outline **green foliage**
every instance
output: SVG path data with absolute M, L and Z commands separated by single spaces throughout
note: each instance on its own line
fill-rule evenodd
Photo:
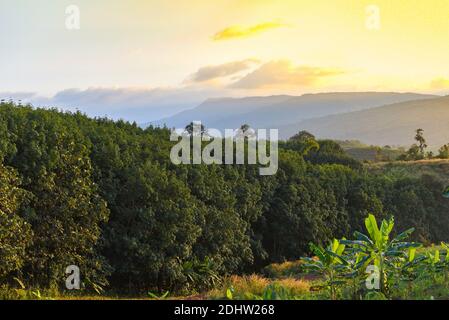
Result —
M 341 145 L 345 152 L 352 157 L 360 161 L 381 162 L 388 162 L 397 160 L 400 157 L 404 155 L 405 149 L 401 147 L 397 148 L 387 145 L 382 147 L 378 146 L 366 145 L 358 141 L 338 141 L 338 144 Z
M 296 261 L 288 261 L 280 264 L 274 263 L 267 266 L 262 270 L 262 274 L 269 278 L 286 278 L 293 277 L 301 273 L 303 264 L 304 261 L 298 260 Z
M 291 300 L 294 298 L 287 288 L 284 287 L 278 284 L 270 284 L 270 285 L 266 287 L 262 296 L 261 295 L 261 300 Z
M 0 110 L 0 121 L 5 124 L 6 132 L 0 133 L 2 139 L 9 141 L 9 146 L 2 155 L 6 164 L 15 168 L 23 179 L 22 188 L 28 191 L 31 195 L 29 203 L 23 208 L 23 218 L 31 227 L 33 234 L 33 245 L 27 249 L 27 259 L 24 266 L 30 282 L 47 287 L 57 285 L 62 286 L 65 268 L 70 265 L 77 265 L 83 270 L 85 279 L 98 278 L 98 282 L 105 282 L 102 259 L 98 257 L 95 247 L 100 236 L 100 223 L 105 222 L 109 214 L 104 200 L 99 197 L 96 186 L 92 179 L 92 170 L 87 141 L 83 137 L 79 129 L 65 122 L 55 111 L 33 110 L 28 107 L 16 107 L 4 104 Z
M 156 300 L 162 300 L 166 299 L 169 295 L 169 291 L 167 291 L 161 295 L 158 295 L 154 293 L 150 292 L 148 292 L 149 297 Z
M 426 149 L 428 146 L 426 140 L 424 137 L 424 129 L 417 129 L 416 132 L 415 138 L 416 143 L 411 146 L 409 150 L 397 159 L 402 160 L 410 161 L 428 159 L 432 159 L 434 156 L 432 151 L 426 153 Z M 440 149 L 438 157 L 445 158 L 445 145 Z
M 26 260 L 26 250 L 30 247 L 32 239 L 32 233 L 30 225 L 19 215 L 19 210 L 26 202 L 29 195 L 26 191 L 20 188 L 20 181 L 15 171 L 0 164 L 0 280 L 6 280 L 15 272 L 20 271 Z
M 446 251 L 443 255 L 439 249 L 433 250 L 426 250 L 420 255 L 417 250 L 422 244 L 405 241 L 413 231 L 413 227 L 393 237 L 390 236 L 393 230 L 394 222 L 393 218 L 383 220 L 379 228 L 375 216 L 369 215 L 365 220 L 366 234 L 355 231 L 355 240 L 335 240 L 327 248 L 311 245 L 314 258 L 303 258 L 305 270 L 320 274 L 325 278 L 320 286 L 329 290 L 330 299 L 337 299 L 338 285 L 342 288 L 341 292 L 350 292 L 350 299 L 378 300 L 404 298 L 420 298 L 415 295 L 422 289 L 422 284 L 431 279 L 432 287 L 442 283 L 447 296 L 449 281 L 449 245 L 441 243 L 441 248 Z M 379 278 L 379 290 L 368 290 L 365 286 L 366 275 L 368 265 L 377 267 Z M 420 295 L 426 294 L 421 291 Z
M 305 158 L 311 162 L 315 164 L 339 164 L 343 165 L 348 166 L 354 169 L 361 169 L 362 166 L 358 159 L 354 155 L 354 153 L 349 153 L 349 150 L 344 150 L 340 144 L 335 141 L 331 140 L 318 140 L 317 142 L 319 146 L 316 150 L 312 150 L 307 154 Z
M 387 271 L 389 266 L 394 263 L 395 259 L 404 255 L 404 251 L 412 248 L 416 248 L 420 246 L 420 244 L 405 242 L 403 241 L 415 230 L 412 228 L 401 233 L 393 239 L 389 239 L 394 226 L 394 219 L 383 220 L 379 229 L 376 219 L 373 215 L 369 215 L 365 220 L 365 225 L 368 235 L 358 232 L 354 234 L 356 240 L 350 241 L 344 240 L 345 243 L 352 246 L 354 251 L 367 257 L 366 264 L 372 264 L 378 268 L 380 276 L 380 291 L 386 296 L 388 293 L 387 281 L 389 276 Z
M 293 291 L 289 288 L 278 283 L 274 282 L 265 287 L 260 295 L 249 291 L 247 291 L 242 294 L 236 294 L 234 287 L 227 288 L 225 298 L 228 300 L 301 300 L 302 296 L 295 295 Z
M 333 300 L 337 299 L 337 286 L 343 282 L 338 279 L 338 275 L 348 264 L 345 258 L 342 257 L 346 246 L 336 239 L 334 239 L 329 246 L 325 248 L 311 244 L 311 250 L 317 259 L 309 258 L 302 258 L 305 262 L 304 267 L 307 270 L 318 273 L 325 276 L 326 279 L 324 283 L 324 287 L 329 289 L 330 297 Z
M 211 261 L 211 260 L 207 258 L 203 261 L 197 261 L 199 260 L 189 261 L 185 262 L 183 266 L 183 273 L 186 278 L 186 283 L 183 284 L 183 288 L 189 292 L 203 292 L 214 288 L 221 282 L 221 278 L 217 272 L 218 266 Z
M 283 146 L 285 149 L 294 150 L 302 155 L 306 155 L 310 152 L 314 150 L 319 150 L 320 146 L 313 135 L 306 131 L 301 131 L 295 135 L 288 140 Z
M 0 283 L 11 287 L 15 276 L 33 290 L 64 289 L 65 268 L 73 264 L 80 267 L 83 289 L 102 294 L 105 290 L 130 293 L 200 291 L 213 287 L 223 276 L 258 271 L 271 263 L 297 259 L 310 252 L 309 242 L 314 242 L 318 248 L 331 239 L 346 237 L 361 227 L 361 220 L 369 211 L 382 219 L 387 211 L 395 215 L 397 226 L 415 226 L 414 239 L 427 242 L 449 241 L 448 201 L 440 195 L 444 187 L 439 180 L 427 177 L 391 176 L 365 171 L 361 163 L 347 155 L 337 143 L 328 140 L 318 141 L 307 132 L 302 132 L 293 139 L 280 143 L 279 171 L 275 176 L 260 176 L 256 165 L 173 165 L 168 154 L 174 143 L 169 141 L 170 131 L 166 128 L 139 128 L 136 124 L 99 118 L 91 119 L 80 113 L 63 113 L 53 109 L 39 109 L 2 102 L 0 109 Z M 358 262 L 347 258 L 344 267 L 345 273 Z
M 449 159 L 449 144 L 446 144 L 439 149 L 439 154 L 438 152 L 437 158 L 442 159 Z

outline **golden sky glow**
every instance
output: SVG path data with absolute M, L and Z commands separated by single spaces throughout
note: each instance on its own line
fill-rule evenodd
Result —
M 237 38 L 249 37 L 254 36 L 261 33 L 269 30 L 289 26 L 280 22 L 265 22 L 252 26 L 247 27 L 236 25 L 238 26 L 232 26 L 228 27 L 223 30 L 216 33 L 212 38 L 217 41 L 222 40 L 227 40 Z
M 234 95 L 313 92 L 324 91 L 355 91 L 374 90 L 440 92 L 449 90 L 449 1 L 445 0 L 284 0 L 280 1 L 258 0 L 186 0 L 168 1 L 134 0 L 59 1 L 43 0 L 3 0 L 0 6 L 0 37 L 10 39 L 8 46 L 0 52 L 0 66 L 10 79 L 2 88 L 7 91 L 36 91 L 49 94 L 68 88 L 107 87 L 166 87 L 209 86 Z M 81 30 L 68 32 L 64 27 L 65 7 L 70 4 L 78 5 L 81 13 Z M 369 4 L 379 7 L 379 30 L 370 30 L 367 25 Z M 209 72 L 207 81 L 195 81 L 195 74 Z

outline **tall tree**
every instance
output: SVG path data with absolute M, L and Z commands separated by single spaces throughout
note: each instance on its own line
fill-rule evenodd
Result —
M 424 137 L 424 130 L 422 129 L 417 129 L 416 131 L 415 140 L 417 141 L 420 154 L 424 156 L 425 152 L 425 150 L 428 146 Z
M 0 281 L 6 279 L 11 273 L 20 271 L 26 260 L 26 251 L 31 244 L 32 238 L 31 226 L 19 215 L 19 210 L 26 202 L 30 195 L 24 190 L 19 187 L 20 181 L 16 172 L 10 168 L 4 166 L 0 163 Z

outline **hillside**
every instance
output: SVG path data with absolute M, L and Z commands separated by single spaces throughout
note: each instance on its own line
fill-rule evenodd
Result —
M 418 128 L 423 128 L 430 148 L 435 149 L 449 142 L 449 96 L 437 98 L 405 102 L 354 112 L 307 120 L 281 127 L 280 131 L 281 137 L 286 138 L 291 136 L 299 130 L 308 130 L 320 138 L 329 138 L 343 140 L 357 139 L 371 145 L 398 145 L 407 146 L 413 143 L 414 131 Z
M 416 177 L 418 178 L 424 175 L 430 175 L 441 181 L 443 183 L 449 185 L 449 160 L 436 159 L 436 160 L 407 161 L 402 161 L 378 163 L 366 165 L 372 172 L 380 174 L 385 174 L 404 175 Z
M 255 128 L 274 128 L 308 119 L 343 113 L 352 112 L 399 102 L 434 98 L 437 96 L 407 93 L 363 92 L 361 93 L 331 93 L 307 94 L 300 96 L 286 96 L 252 97 L 236 99 L 230 98 L 208 100 L 196 108 L 182 112 L 174 116 L 152 123 L 158 125 L 166 125 L 170 127 L 183 127 L 191 121 L 202 121 L 207 127 L 220 129 L 231 128 L 237 128 L 246 122 Z

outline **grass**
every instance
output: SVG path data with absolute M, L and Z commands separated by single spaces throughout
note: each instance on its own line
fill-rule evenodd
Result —
M 430 160 L 410 161 L 400 161 L 390 162 L 372 163 L 367 166 L 371 171 L 384 174 L 387 173 L 393 175 L 403 175 L 415 177 L 420 177 L 424 175 L 429 175 L 433 176 L 444 183 L 447 183 L 449 180 L 449 160 L 435 159 Z
M 232 288 L 233 296 L 239 299 L 247 299 L 253 296 L 263 297 L 268 287 L 280 287 L 285 289 L 288 295 L 298 297 L 303 296 L 309 293 L 312 283 L 306 280 L 292 278 L 278 279 L 268 279 L 256 274 L 248 276 L 231 276 L 225 280 L 221 288 L 215 289 L 206 294 L 206 298 L 211 299 L 225 299 L 227 290 Z
M 271 264 L 262 270 L 262 274 L 270 278 L 276 278 L 280 279 L 281 278 L 296 277 L 301 274 L 301 267 L 303 263 L 299 260 L 295 261 L 289 261 L 277 264 Z
M 314 288 L 321 281 L 293 278 L 273 279 L 269 279 L 259 275 L 250 275 L 248 276 L 231 276 L 226 279 L 220 287 L 205 293 L 193 296 L 174 296 L 167 297 L 167 300 L 220 300 L 227 299 L 227 290 L 233 288 L 233 299 L 238 300 L 242 299 L 249 300 L 263 297 L 269 287 L 282 288 L 286 293 L 281 299 L 302 300 L 328 299 L 327 295 L 321 291 L 315 291 Z M 399 284 L 394 290 L 394 299 L 405 300 L 449 300 L 449 284 L 443 275 L 437 275 L 432 278 L 424 278 L 415 280 L 412 285 L 404 283 Z M 53 297 L 43 296 L 39 298 L 32 294 L 14 295 L 10 295 L 4 298 L 18 300 L 18 299 L 35 300 L 140 300 L 156 300 L 149 297 L 136 297 L 85 295 L 71 295 L 61 294 Z M 351 299 L 349 295 L 340 291 L 339 299 L 343 300 L 347 299 Z
M 329 298 L 323 289 L 316 291 L 322 282 L 321 278 L 305 274 L 300 260 L 268 265 L 264 268 L 261 275 L 257 274 L 242 276 L 233 275 L 224 279 L 220 286 L 210 291 L 193 296 L 169 296 L 165 299 L 172 300 L 216 300 L 227 299 L 227 291 L 232 288 L 233 299 L 259 299 L 267 296 L 267 290 L 281 291 L 282 295 L 276 296 L 281 299 L 308 300 Z M 393 291 L 393 299 L 422 300 L 449 300 L 449 276 L 443 272 L 430 277 L 421 277 L 412 282 L 399 283 L 390 289 Z M 0 299 L 57 300 L 155 300 L 148 296 L 132 297 L 113 295 L 84 295 L 76 293 L 71 294 L 47 291 L 37 292 L 38 290 L 13 289 L 0 286 Z M 442 252 L 442 247 L 435 245 L 434 246 L 418 249 L 418 253 L 433 252 L 438 249 Z M 342 289 L 339 293 L 339 299 L 351 299 L 350 294 Z M 369 299 L 366 295 L 363 299 Z

